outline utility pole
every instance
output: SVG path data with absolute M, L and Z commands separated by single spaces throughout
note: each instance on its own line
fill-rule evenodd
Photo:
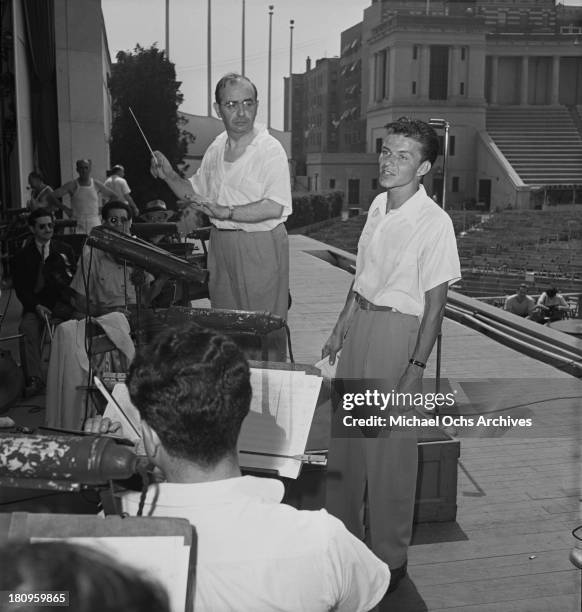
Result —
M 170 46 L 169 23 L 169 0 L 165 0 L 165 48 L 166 58 L 169 62 L 170 58 Z
M 207 113 L 210 118 L 212 115 L 212 86 L 211 63 L 211 0 L 208 0 L 207 5 L 208 9 L 207 24 L 207 78 L 208 100 L 208 104 Z
M 269 28 L 268 51 L 268 97 L 267 120 L 267 126 L 269 130 L 271 127 L 271 78 L 272 56 L 272 20 L 274 5 L 269 5 Z
M 242 34 L 241 65 L 241 72 L 242 76 L 245 76 L 245 8 L 246 0 L 242 0 Z

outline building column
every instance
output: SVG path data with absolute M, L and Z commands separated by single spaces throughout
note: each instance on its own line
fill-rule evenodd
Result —
M 491 56 L 491 81 L 490 104 L 497 104 L 498 100 L 498 78 L 499 60 L 499 56 Z
M 420 100 L 424 101 L 428 100 L 429 90 L 430 66 L 430 47 L 427 45 L 420 45 L 420 62 L 419 95 Z
M 520 103 L 522 105 L 528 105 L 528 97 L 529 75 L 529 57 L 523 55 L 521 65 L 521 80 Z
M 559 96 L 560 74 L 560 56 L 554 55 L 552 58 L 552 76 L 551 93 L 550 104 L 555 105 L 559 105 Z
M 449 68 L 450 66 L 447 97 L 449 100 L 454 99 L 459 96 L 458 85 L 458 66 L 460 62 L 459 46 L 449 46 Z

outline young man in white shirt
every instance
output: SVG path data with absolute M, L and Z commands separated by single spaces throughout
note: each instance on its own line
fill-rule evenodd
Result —
M 323 358 L 328 354 L 332 365 L 341 348 L 336 376 L 339 380 L 360 380 L 361 392 L 380 383 L 387 392 L 410 393 L 420 392 L 420 380 L 441 326 L 449 284 L 460 278 L 460 266 L 451 219 L 425 192 L 420 180 L 428 173 L 438 154 L 438 136 L 426 122 L 402 118 L 388 125 L 379 160 L 380 184 L 386 191 L 377 196 L 371 206 L 358 245 L 355 280 L 349 291 L 345 306 L 322 352 Z M 328 458 L 326 509 L 343 521 L 357 537 L 364 538 L 363 509 L 367 497 L 367 539 L 373 551 L 391 567 L 391 591 L 407 573 L 407 553 L 412 531 L 418 459 L 416 432 L 412 429 L 397 426 L 380 428 L 372 435 L 358 429 L 342 427 L 343 410 L 337 410 L 338 426 L 333 428 Z M 374 415 L 372 406 L 365 415 L 379 416 L 394 415 L 406 407 L 393 406 L 389 412 Z

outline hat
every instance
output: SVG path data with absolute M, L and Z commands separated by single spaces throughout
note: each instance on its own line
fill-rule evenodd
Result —
M 163 212 L 165 213 L 165 222 L 174 215 L 173 211 L 167 209 L 165 202 L 159 199 L 155 199 L 146 203 L 142 215 L 144 217 L 150 214 L 150 213 Z

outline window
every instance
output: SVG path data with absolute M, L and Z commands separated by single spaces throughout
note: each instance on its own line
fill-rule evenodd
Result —
M 412 58 L 413 60 L 417 60 L 418 58 L 419 45 L 413 45 L 412 54 Z
M 461 61 L 465 61 L 466 59 L 466 47 L 461 47 Z
M 377 190 L 378 188 L 378 180 L 377 178 L 373 178 L 371 181 L 371 186 L 372 190 Z
M 413 81 L 412 84 L 412 94 L 415 95 L 416 93 L 416 81 Z
M 465 95 L 465 86 L 464 82 L 460 82 L 459 88 L 459 92 L 461 96 Z
M 452 187 L 451 189 L 453 193 L 458 193 L 459 191 L 459 177 L 455 176 L 453 177 L 452 178 Z
M 336 183 L 336 179 L 334 178 L 330 178 L 329 181 L 329 189 L 335 189 Z

